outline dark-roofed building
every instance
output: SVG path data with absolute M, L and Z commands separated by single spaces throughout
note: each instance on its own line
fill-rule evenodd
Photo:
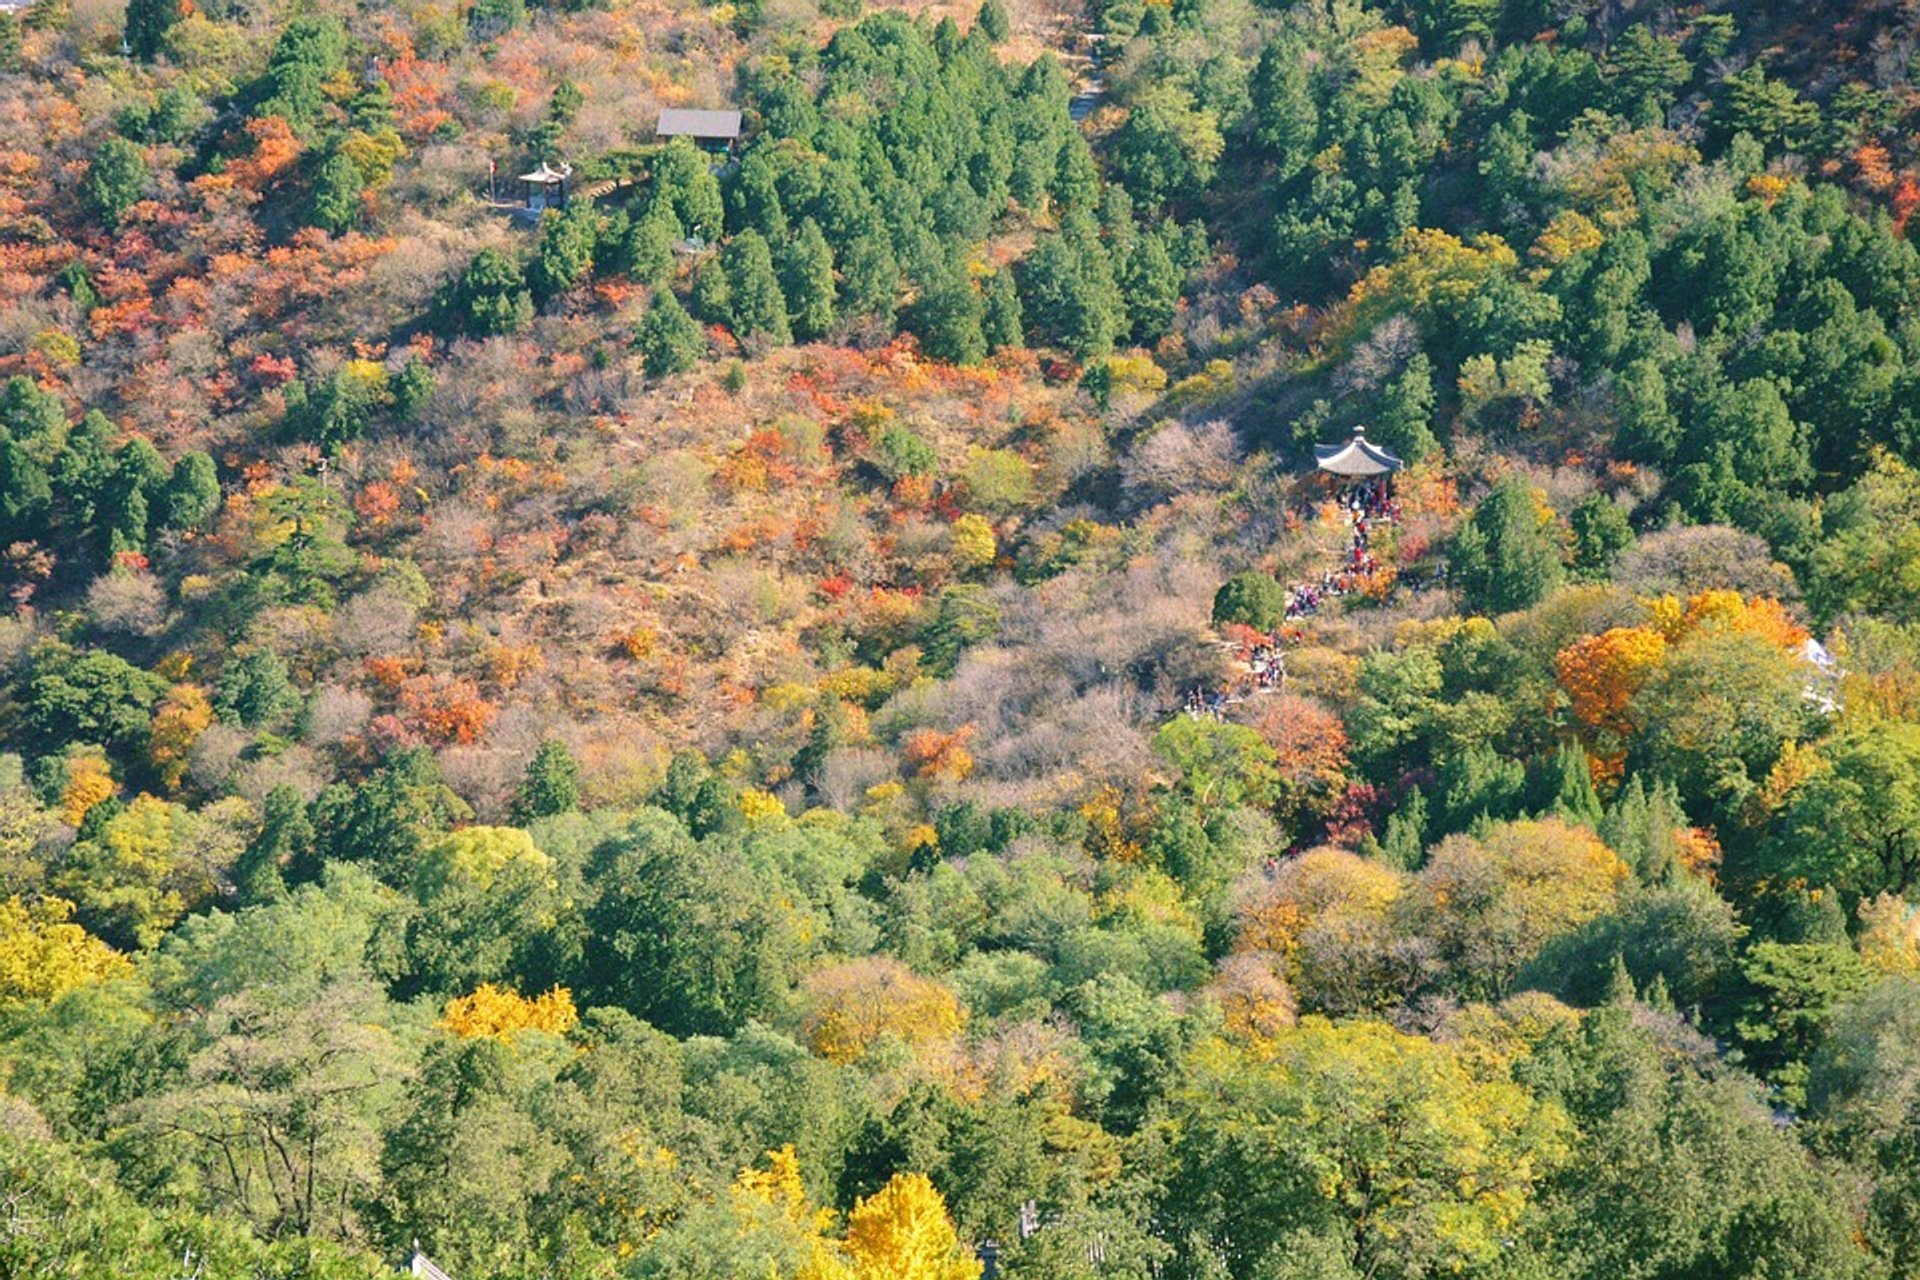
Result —
M 666 108 L 660 111 L 655 133 L 662 141 L 678 137 L 688 138 L 704 150 L 729 153 L 742 134 L 742 113 L 737 110 L 709 110 Z

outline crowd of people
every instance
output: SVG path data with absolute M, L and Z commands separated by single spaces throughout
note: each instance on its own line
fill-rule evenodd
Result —
M 1385 478 L 1362 481 L 1342 490 L 1335 501 L 1349 523 L 1350 538 L 1347 550 L 1338 567 L 1326 569 L 1320 578 L 1290 587 L 1283 617 L 1289 622 L 1316 614 L 1324 602 L 1361 589 L 1381 567 L 1371 550 L 1371 538 L 1376 527 L 1399 520 L 1400 506 Z M 1276 641 L 1268 640 L 1254 646 L 1246 657 L 1255 693 L 1283 688 L 1286 673 L 1284 655 Z M 1185 695 L 1183 711 L 1190 716 L 1220 719 L 1230 707 L 1244 698 L 1196 686 Z
M 1378 571 L 1379 565 L 1370 548 L 1371 532 L 1380 524 L 1393 522 L 1399 518 L 1400 505 L 1384 479 L 1357 483 L 1341 493 L 1338 502 L 1348 521 L 1350 534 L 1348 550 L 1339 567 L 1326 570 L 1319 580 L 1298 584 L 1290 589 L 1284 615 L 1288 621 L 1316 614 L 1325 601 L 1359 590 Z

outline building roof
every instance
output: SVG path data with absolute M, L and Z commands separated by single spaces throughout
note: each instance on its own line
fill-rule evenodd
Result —
M 563 165 L 560 170 L 555 170 L 543 161 L 536 171 L 521 175 L 519 180 L 523 182 L 542 184 L 549 184 L 561 182 L 569 176 L 571 171 L 571 165 Z
M 742 113 L 736 110 L 702 110 L 667 108 L 660 110 L 656 131 L 656 136 L 735 140 L 741 135 Z
M 1330 474 L 1351 477 L 1369 477 L 1390 474 L 1404 468 L 1404 463 L 1393 453 L 1366 440 L 1363 428 L 1358 428 L 1350 441 L 1343 445 L 1315 445 L 1316 461 L 1319 469 Z
M 409 1263 L 408 1274 L 418 1280 L 451 1280 L 450 1276 L 435 1264 L 416 1245 Z

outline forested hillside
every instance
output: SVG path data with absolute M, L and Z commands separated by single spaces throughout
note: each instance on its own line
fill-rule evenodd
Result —
M 1706 0 L 929 0 L 553 0 L 40 0 L 0 15 L 0 1276 L 351 1280 L 390 1274 L 418 1249 L 461 1280 L 1175 1280 L 1891 1280 L 1920 1273 L 1920 253 L 1920 8 L 1907 0 L 1767 4 Z M 1359 483 L 1316 473 L 1316 452 L 1358 433 L 1406 467 Z M 741 112 L 740 138 L 659 138 L 669 108 Z

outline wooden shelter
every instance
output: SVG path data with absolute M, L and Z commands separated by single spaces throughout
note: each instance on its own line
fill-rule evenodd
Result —
M 742 130 L 742 113 L 737 110 L 706 110 L 665 108 L 660 111 L 655 135 L 663 141 L 678 137 L 688 138 L 705 152 L 730 153 L 739 140 Z

